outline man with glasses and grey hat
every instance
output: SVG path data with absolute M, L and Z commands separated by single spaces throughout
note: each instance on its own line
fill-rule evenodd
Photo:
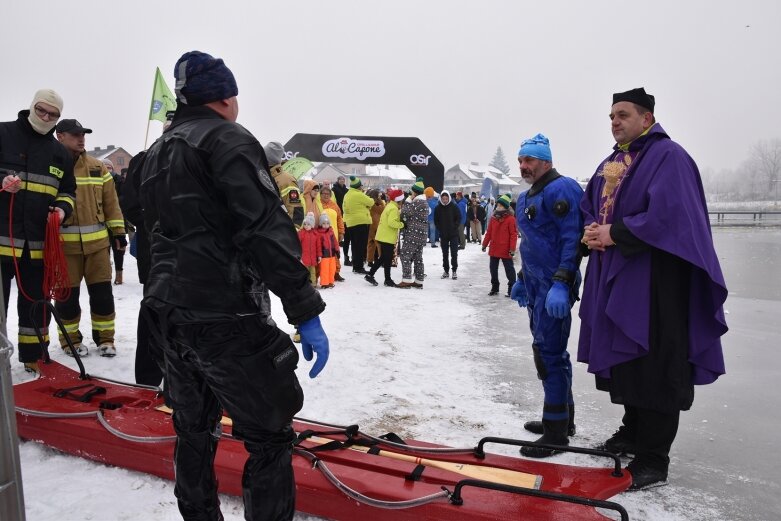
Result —
M 249 454 L 242 480 L 246 520 L 292 520 L 295 510 L 295 484 L 292 467 L 293 415 L 301 409 L 304 396 L 295 372 L 300 357 L 289 335 L 265 319 L 258 299 L 261 283 L 278 296 L 289 322 L 299 328 L 304 359 L 317 358 L 308 374 L 314 379 L 326 365 L 330 347 L 319 318 L 326 305 L 309 282 L 309 273 L 301 262 L 301 248 L 295 228 L 281 202 L 262 146 L 248 130 L 236 123 L 238 117 L 237 84 L 233 74 L 222 60 L 196 50 L 183 54 L 174 67 L 178 105 L 171 127 L 148 149 L 141 168 L 140 197 L 145 225 L 151 240 L 151 267 L 145 288 L 144 303 L 152 331 L 162 344 L 165 360 L 168 404 L 173 408 L 173 423 L 177 434 L 175 495 L 184 520 L 222 520 L 213 466 L 218 440 L 214 435 L 224 409 L 233 421 L 233 436 L 243 441 Z
M 43 89 L 36 92 L 29 109 L 20 111 L 17 120 L 0 123 L 0 176 L 2 183 L 0 194 L 0 253 L 5 311 L 7 312 L 11 279 L 17 277 L 18 297 L 19 335 L 18 339 L 19 359 L 29 372 L 38 372 L 37 362 L 48 345 L 49 313 L 44 307 L 42 324 L 29 314 L 34 301 L 43 300 L 43 253 L 45 233 L 50 211 L 56 212 L 61 222 L 70 216 L 73 210 L 76 188 L 71 157 L 67 150 L 52 136 L 63 109 L 63 99 L 52 89 Z M 40 345 L 35 329 L 41 329 L 45 346 Z

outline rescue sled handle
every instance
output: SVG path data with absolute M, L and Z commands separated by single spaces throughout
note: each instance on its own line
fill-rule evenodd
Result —
M 541 481 L 540 475 L 532 474 L 501 468 L 422 458 L 413 455 L 384 450 L 377 450 L 371 454 L 444 470 L 462 475 L 471 478 L 524 488 L 539 488 Z M 307 440 L 318 445 L 323 445 L 335 442 L 340 446 L 336 448 L 355 450 L 370 453 L 370 447 L 354 443 L 355 440 L 349 439 L 345 442 L 338 440 L 316 436 L 309 434 L 298 441 Z M 232 427 L 233 423 L 231 418 L 223 416 L 220 421 L 221 425 Z M 164 405 L 155 408 L 170 415 L 173 411 L 168 407 Z
M 331 484 L 340 491 L 352 499 L 360 503 L 370 506 L 378 508 L 395 510 L 416 507 L 439 500 L 449 500 L 450 493 L 444 486 L 440 492 L 408 500 L 394 501 L 373 498 L 359 492 L 344 483 L 332 472 L 324 461 L 307 450 L 296 447 L 293 449 L 295 454 L 301 456 L 309 461 L 312 467 L 320 471 Z
M 552 449 L 563 452 L 567 452 L 592 455 L 602 457 L 607 457 L 613 459 L 614 463 L 614 470 L 612 474 L 615 477 L 623 477 L 620 456 L 606 451 L 579 447 L 547 444 L 506 438 L 494 437 L 483 437 L 474 449 L 474 456 L 480 459 L 485 459 L 484 445 L 487 443 L 495 443 L 516 446 L 525 446 Z
M 479 488 L 509 492 L 540 498 L 576 504 L 598 508 L 602 508 L 618 512 L 621 517 L 621 521 L 629 521 L 629 517 L 624 507 L 617 503 L 613 502 L 588 498 L 553 492 L 505 485 L 472 479 L 466 479 L 457 483 L 455 488 L 450 498 L 451 503 L 455 505 L 463 505 L 463 499 L 461 496 L 461 490 L 465 487 L 469 486 Z

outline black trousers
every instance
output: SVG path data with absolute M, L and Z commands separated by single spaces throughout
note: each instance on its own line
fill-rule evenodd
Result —
M 213 466 L 218 440 L 215 433 L 224 408 L 233 421 L 233 436 L 244 441 L 249 457 L 244 468 L 242 483 L 246 519 L 257 521 L 291 521 L 295 511 L 295 484 L 292 466 L 292 417 L 303 406 L 303 394 L 294 371 L 298 362 L 298 353 L 289 336 L 266 322 L 259 315 L 218 319 L 211 317 L 198 317 L 197 313 L 177 308 L 157 308 L 149 315 L 153 334 L 165 333 L 165 352 L 167 399 L 173 410 L 173 422 L 177 437 L 175 453 L 176 484 L 174 489 L 181 515 L 185 521 L 222 521 Z
M 449 272 L 451 267 L 454 272 L 457 271 L 458 265 L 458 252 L 460 244 L 460 238 L 456 235 L 448 239 L 442 238 L 440 240 L 440 246 L 442 251 L 443 261 L 443 268 L 445 272 Z M 450 262 L 448 262 L 448 253 L 450 256 Z
M 42 263 L 33 264 L 28 251 L 26 247 L 18 261 L 19 275 L 16 282 L 18 291 L 17 298 L 18 326 L 19 325 L 18 339 L 19 361 L 23 363 L 35 361 L 42 357 L 43 349 L 47 349 L 49 344 L 48 327 L 50 318 L 48 307 L 37 305 L 31 316 L 35 300 L 40 302 L 43 298 L 43 277 L 44 269 Z M 17 276 L 13 258 L 2 256 L 2 278 L 4 302 L 4 307 L 7 317 L 11 280 Z M 41 346 L 36 333 L 37 328 L 41 329 L 45 345 Z M 23 295 L 24 291 L 33 301 L 29 300 Z
M 145 385 L 156 386 L 160 386 L 163 380 L 164 354 L 162 348 L 151 333 L 149 324 L 147 320 L 147 311 L 142 304 L 139 311 L 137 326 L 137 341 L 134 370 L 136 383 Z
M 503 265 L 506 276 L 508 280 L 508 294 L 516 280 L 516 275 L 512 258 L 490 257 L 489 264 L 489 270 L 490 272 L 492 289 L 498 290 L 500 284 L 498 274 L 498 267 L 500 260 Z
M 395 244 L 391 244 L 378 241 L 377 243 L 380 248 L 380 257 L 378 261 L 374 263 L 370 271 L 372 278 L 381 266 L 383 268 L 385 281 L 391 281 L 391 272 L 393 256 L 395 251 Z
M 359 270 L 364 268 L 368 243 L 368 237 L 370 225 L 368 223 L 363 225 L 358 225 L 347 228 L 351 231 L 352 256 L 353 270 Z
M 344 233 L 342 246 L 345 260 L 349 260 L 349 254 L 350 246 L 352 239 L 352 227 L 345 227 L 345 233 Z
M 633 438 L 636 446 L 636 452 L 634 462 L 638 464 L 644 464 L 656 469 L 667 472 L 670 460 L 669 453 L 676 436 L 679 425 L 680 411 L 666 413 L 648 409 L 625 405 L 625 413 L 622 420 L 629 438 Z
M 110 234 L 109 236 L 111 248 L 113 256 L 115 271 L 123 271 L 124 257 L 126 249 L 119 250 L 117 247 L 116 241 L 114 236 Z

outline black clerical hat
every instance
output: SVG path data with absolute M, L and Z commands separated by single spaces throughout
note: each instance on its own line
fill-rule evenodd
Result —
M 655 100 L 654 96 L 646 93 L 643 87 L 637 88 L 625 92 L 613 94 L 613 104 L 624 101 L 631 102 L 647 109 L 652 113 L 654 112 Z

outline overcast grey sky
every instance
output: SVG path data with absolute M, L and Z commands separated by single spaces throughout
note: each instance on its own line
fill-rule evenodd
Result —
M 419 137 L 448 168 L 458 162 L 489 162 L 500 145 L 513 169 L 519 141 L 541 131 L 551 139 L 554 163 L 565 176 L 588 177 L 612 145 L 608 116 L 612 93 L 642 86 L 657 98 L 656 116 L 672 138 L 680 142 L 703 168 L 736 168 L 757 140 L 781 137 L 779 98 L 781 90 L 781 3 L 774 0 L 720 0 L 632 2 L 614 0 L 566 1 L 485 0 L 301 1 L 114 1 L 5 1 L 0 13 L 2 22 L 0 120 L 15 120 L 18 110 L 28 107 L 34 92 L 41 87 L 55 88 L 65 99 L 64 117 L 75 118 L 95 131 L 87 138 L 87 149 L 114 144 L 135 153 L 143 148 L 155 69 L 158 65 L 173 91 L 173 66 L 182 52 L 197 49 L 223 58 L 235 74 L 239 87 L 240 121 L 262 141 L 286 141 L 297 132 L 333 134 Z M 151 122 L 149 143 L 161 133 L 161 123 Z

